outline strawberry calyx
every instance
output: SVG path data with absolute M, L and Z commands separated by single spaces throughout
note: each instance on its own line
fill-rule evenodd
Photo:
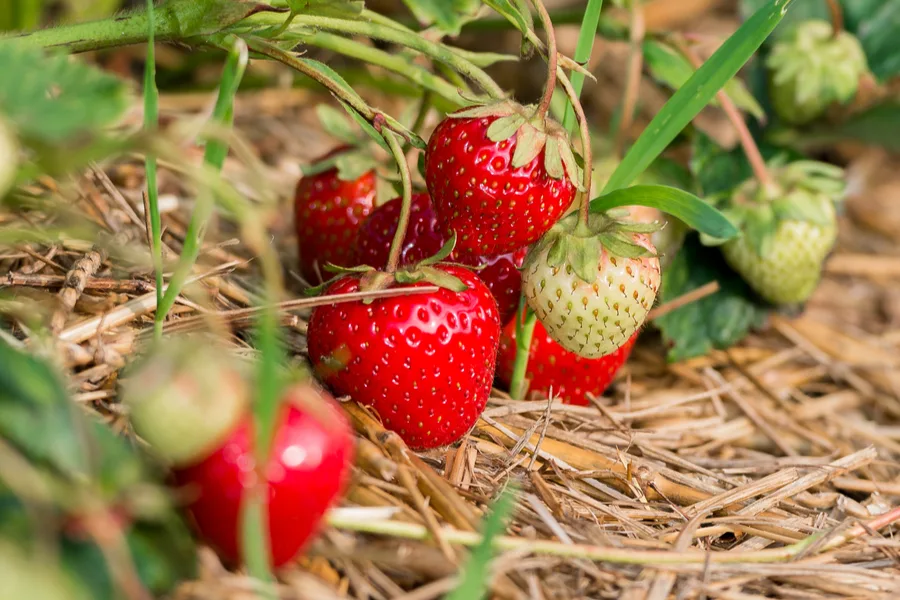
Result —
M 523 264 L 523 271 L 547 251 L 547 261 L 550 267 L 570 266 L 578 277 L 586 282 L 591 283 L 595 281 L 604 249 L 609 255 L 626 258 L 638 258 L 655 256 L 654 252 L 635 242 L 634 234 L 649 234 L 660 230 L 662 225 L 658 223 L 633 222 L 627 219 L 629 213 L 627 209 L 615 209 L 602 213 L 590 213 L 587 224 L 579 219 L 577 214 L 571 214 L 558 222 L 549 232 L 530 249 Z
M 542 113 L 536 105 L 524 106 L 512 100 L 502 100 L 493 104 L 476 106 L 449 114 L 448 118 L 461 119 L 466 118 L 473 119 L 493 117 L 496 119 L 487 127 L 487 137 L 493 142 L 498 143 L 515 137 L 516 145 L 511 161 L 512 168 L 520 168 L 529 164 L 544 150 L 544 168 L 550 178 L 560 180 L 567 178 L 577 190 L 584 191 L 582 180 L 582 171 L 576 160 L 569 136 L 563 127 Z
M 305 290 L 306 294 L 312 296 L 318 295 L 338 279 L 348 275 L 360 277 L 359 291 L 366 292 L 388 289 L 393 283 L 406 284 L 429 283 L 454 292 L 461 292 L 467 290 L 468 286 L 455 276 L 437 267 L 440 264 L 456 264 L 445 260 L 452 254 L 456 243 L 455 232 L 438 252 L 410 266 L 391 272 L 382 271 L 367 265 L 352 267 L 340 267 L 329 263 L 325 265 L 324 269 L 338 275 L 318 286 Z M 457 265 L 469 269 L 473 268 L 467 265 Z M 370 298 L 363 302 L 371 302 Z
M 772 99 L 777 112 L 785 120 L 798 126 L 820 117 L 832 103 L 846 103 L 857 93 L 860 79 L 868 70 L 866 54 L 858 38 L 847 31 L 840 31 L 835 34 L 832 24 L 824 20 L 816 19 L 805 21 L 798 25 L 774 45 L 766 63 L 770 72 L 773 88 Z
M 803 222 L 824 227 L 834 226 L 836 215 L 835 208 L 840 202 L 846 187 L 843 168 L 816 161 L 797 161 L 785 164 L 777 160 L 769 164 L 774 184 L 764 187 L 753 177 L 739 186 L 730 197 L 726 198 L 721 211 L 741 232 L 757 255 L 764 258 L 772 252 L 773 240 L 781 224 L 787 222 Z M 701 233 L 700 238 L 705 245 L 712 246 L 720 245 L 727 242 Z

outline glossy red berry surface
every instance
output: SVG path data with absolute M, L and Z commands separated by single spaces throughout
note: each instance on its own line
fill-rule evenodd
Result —
M 441 270 L 458 278 L 469 287 L 465 292 L 455 292 L 442 288 L 435 292 L 377 299 L 368 305 L 358 302 L 348 302 L 315 308 L 310 318 L 308 330 L 309 357 L 318 375 L 339 395 L 346 395 L 377 412 L 387 428 L 398 433 L 412 449 L 438 448 L 455 442 L 469 431 L 483 411 L 492 386 L 500 329 L 496 303 L 486 286 L 469 270 L 454 266 L 439 266 Z M 353 293 L 359 289 L 359 278 L 349 276 L 332 283 L 325 294 Z M 432 284 L 416 283 L 412 287 Z
M 187 508 L 201 537 L 228 562 L 240 562 L 240 510 L 243 492 L 257 484 L 259 473 L 263 473 L 268 483 L 268 516 L 271 553 L 274 566 L 284 565 L 301 552 L 317 531 L 324 512 L 338 500 L 348 480 L 353 454 L 353 438 L 349 424 L 336 402 L 329 396 L 315 392 L 306 385 L 288 393 L 319 396 L 311 409 L 287 399 L 276 431 L 269 461 L 264 469 L 258 469 L 252 449 L 252 432 L 249 417 L 245 418 L 220 447 L 200 462 L 174 471 L 176 481 L 191 500 Z
M 521 290 L 521 274 L 518 269 L 522 264 L 527 253 L 527 248 L 515 252 L 492 256 L 474 255 L 456 250 L 447 258 L 447 262 L 456 262 L 480 268 L 475 273 L 489 288 L 497 301 L 501 323 L 511 318 L 517 309 Z M 354 264 L 385 268 L 400 214 L 401 198 L 395 198 L 374 210 L 359 230 L 354 256 Z M 413 194 L 409 224 L 401 252 L 401 266 L 413 264 L 437 253 L 450 237 L 441 231 L 428 194 Z
M 295 195 L 295 224 L 298 242 L 300 273 L 308 283 L 315 285 L 332 276 L 323 268 L 328 262 L 340 266 L 350 266 L 351 253 L 358 229 L 373 209 L 376 197 L 376 177 L 373 170 L 352 181 L 339 180 L 337 168 L 320 173 L 302 178 L 298 183 Z M 339 153 L 340 149 L 320 159 Z
M 398 224 L 402 202 L 402 198 L 394 198 L 375 209 L 360 227 L 357 238 L 353 255 L 355 264 L 371 266 L 380 269 L 385 268 L 390 253 L 390 249 Z M 414 193 L 411 199 L 409 223 L 401 251 L 400 265 L 404 266 L 413 264 L 437 253 L 449 237 L 440 232 L 428 193 Z
M 425 178 L 441 226 L 446 232 L 457 231 L 457 248 L 467 253 L 479 255 L 494 255 L 518 250 L 533 243 L 552 227 L 574 201 L 576 189 L 568 178 L 554 179 L 546 172 L 543 148 L 531 162 L 519 168 L 513 168 L 511 162 L 516 146 L 516 136 L 499 142 L 490 141 L 486 130 L 497 117 L 467 118 L 448 117 L 437 126 L 428 143 L 425 160 Z
M 563 348 L 548 335 L 541 323 L 537 320 L 532 339 L 526 377 L 530 380 L 529 391 L 548 397 L 551 391 L 565 403 L 586 406 L 590 404 L 585 394 L 599 396 L 606 390 L 629 357 L 637 338 L 637 333 L 620 348 L 611 354 L 595 359 L 584 358 Z M 498 358 L 497 377 L 506 387 L 510 385 L 516 353 L 516 323 L 513 319 L 503 329 Z

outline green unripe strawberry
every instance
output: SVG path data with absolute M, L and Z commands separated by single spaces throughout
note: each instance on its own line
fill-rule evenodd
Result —
M 762 298 L 776 305 L 798 304 L 806 301 L 818 285 L 824 261 L 836 241 L 837 232 L 836 203 L 844 188 L 843 171 L 836 166 L 810 161 L 801 161 L 770 170 L 776 183 L 767 190 L 754 179 L 742 185 L 733 197 L 731 206 L 723 211 L 742 232 L 741 236 L 723 244 L 722 251 L 726 260 Z
M 655 300 L 660 282 L 660 266 L 648 234 L 657 229 L 659 225 L 618 220 L 618 213 L 611 212 L 603 214 L 592 214 L 587 228 L 579 223 L 577 213 L 566 217 L 531 248 L 523 266 L 523 294 L 550 337 L 566 349 L 586 358 L 597 358 L 613 353 L 625 344 L 642 325 Z
M 846 103 L 853 98 L 857 91 L 860 77 L 868 70 L 866 56 L 858 39 L 844 30 L 836 34 L 828 22 L 820 20 L 810 20 L 802 23 L 774 45 L 766 63 L 770 73 L 770 94 L 774 110 L 783 121 L 796 125 L 803 125 L 823 115 L 829 106 L 835 103 Z

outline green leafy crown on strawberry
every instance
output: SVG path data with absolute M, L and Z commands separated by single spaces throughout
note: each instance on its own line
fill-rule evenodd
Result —
M 550 178 L 558 180 L 567 178 L 578 191 L 584 191 L 582 181 L 582 171 L 575 158 L 568 133 L 554 120 L 539 112 L 537 105 L 522 105 L 512 100 L 503 100 L 492 104 L 476 106 L 449 114 L 448 118 L 462 119 L 470 118 L 498 117 L 488 128 L 487 137 L 495 144 L 516 136 L 516 147 L 511 160 L 511 167 L 515 169 L 530 164 L 544 149 L 544 168 Z
M 772 85 L 771 92 L 773 106 L 778 114 L 784 121 L 798 125 L 807 123 L 821 116 L 832 103 L 847 103 L 857 92 L 860 77 L 868 70 L 866 55 L 858 39 L 847 31 L 842 31 L 835 35 L 832 25 L 822 20 L 809 20 L 800 24 L 774 45 L 766 63 L 770 73 Z

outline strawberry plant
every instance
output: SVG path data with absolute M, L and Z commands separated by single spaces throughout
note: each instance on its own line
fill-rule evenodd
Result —
M 401 595 L 411 583 L 390 581 L 375 594 L 362 587 L 343 535 L 316 536 L 328 526 L 430 539 L 446 564 L 463 564 L 450 543 L 477 547 L 467 565 L 452 599 L 485 597 L 491 548 L 517 546 L 502 534 L 514 497 L 503 494 L 481 537 L 474 525 L 491 497 L 469 484 L 478 473 L 470 449 L 504 462 L 506 450 L 529 448 L 529 518 L 566 543 L 569 509 L 554 497 L 571 473 L 604 503 L 622 493 L 582 474 L 602 470 L 537 448 L 529 430 L 496 425 L 495 377 L 515 400 L 551 396 L 583 406 L 607 389 L 652 320 L 674 361 L 733 346 L 775 311 L 796 310 L 815 292 L 836 239 L 846 173 L 810 150 L 824 140 L 886 138 L 879 124 L 898 118 L 894 99 L 863 103 L 864 90 L 886 91 L 900 68 L 891 47 L 895 2 L 854 3 L 744 0 L 746 21 L 703 62 L 697 36 L 647 29 L 642 3 L 591 0 L 573 12 L 549 10 L 542 0 L 403 1 L 400 12 L 360 1 L 146 0 L 113 17 L 117 3 L 65 3 L 69 20 L 54 28 L 36 28 L 52 14 L 0 8 L 0 194 L 4 225 L 4 265 L 23 260 L 61 271 L 45 281 L 61 289 L 46 305 L 3 296 L 0 447 L 55 493 L 31 497 L 0 469 L 0 508 L 17 524 L 35 510 L 55 517 L 44 534 L 60 551 L 48 573 L 16 568 L 15 587 L 43 578 L 76 598 L 167 595 L 178 580 L 194 576 L 196 552 L 188 527 L 232 569 L 246 568 L 260 594 L 276 594 L 274 567 L 286 583 L 299 562 L 343 570 L 358 596 Z M 273 71 L 331 95 L 315 109 L 335 148 L 302 166 L 286 187 L 234 125 L 242 89 L 274 85 Z M 591 88 L 593 44 L 598 33 L 628 43 L 627 73 L 614 123 L 597 123 L 580 95 Z M 214 66 L 217 89 L 205 113 L 173 118 L 167 77 L 177 80 L 183 57 Z M 533 103 L 496 81 L 497 65 L 532 58 L 547 69 Z M 683 500 L 644 480 L 644 469 L 603 464 L 625 491 L 670 507 Z M 146 43 L 141 86 L 97 66 L 115 48 Z M 30 527 L 0 526 L 0 553 L 17 566 L 38 555 Z M 702 132 L 696 117 L 710 104 L 726 112 L 742 146 L 730 151 Z M 465 33 L 482 27 L 516 31 L 520 55 L 470 49 Z M 125 274 L 134 293 L 119 307 L 84 301 L 86 286 Z M 642 82 L 672 96 L 636 135 Z M 555 27 L 563 21 L 582 25 L 572 57 L 560 51 Z M 67 365 L 87 418 L 65 391 L 50 362 Z M 187 214 L 166 214 L 172 197 L 189 198 Z M 456 529 L 446 536 L 431 507 L 437 505 Z M 677 453 L 648 444 L 641 458 L 671 456 Z M 199 331 L 192 344 L 176 341 L 174 332 Z M 290 298 L 293 273 L 308 297 Z M 452 504 L 459 489 L 480 507 Z M 378 488 L 350 488 L 351 473 Z M 738 71 L 762 47 L 744 81 Z M 369 508 L 401 518 L 376 521 Z M 509 412 L 527 416 L 531 407 L 516 403 Z M 75 305 L 92 320 L 74 322 Z M 116 186 L 137 178 L 127 196 Z M 113 338 L 128 327 L 130 345 Z

